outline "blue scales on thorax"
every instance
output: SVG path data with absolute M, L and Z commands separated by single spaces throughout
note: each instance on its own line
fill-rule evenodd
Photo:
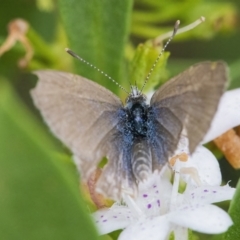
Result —
M 136 102 L 131 104 L 130 108 L 127 107 L 126 109 L 128 113 L 128 118 L 130 125 L 131 130 L 133 135 L 135 139 L 145 138 L 147 134 L 147 122 L 148 118 L 147 113 L 147 109 L 148 107 L 145 102 L 139 101 Z

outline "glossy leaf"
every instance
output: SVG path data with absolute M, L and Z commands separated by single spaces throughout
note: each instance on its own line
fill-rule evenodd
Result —
M 75 0 L 71 1 L 65 0 L 59 0 L 59 6 L 61 15 L 69 41 L 69 47 L 75 52 L 87 61 L 103 71 L 118 82 L 121 82 L 122 77 L 124 49 L 126 41 L 127 41 L 130 17 L 130 13 L 132 5 L 132 0 L 111 1 L 107 0 L 97 1 L 99 0 Z M 99 82 L 115 92 L 119 90 L 109 79 L 94 69 L 81 62 L 81 63 L 74 59 L 77 67 L 76 71 L 81 75 L 97 82 Z

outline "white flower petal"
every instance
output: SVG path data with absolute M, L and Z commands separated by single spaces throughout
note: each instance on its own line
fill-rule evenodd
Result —
M 92 214 L 92 217 L 95 223 L 100 234 L 106 234 L 113 231 L 127 227 L 134 218 L 130 209 L 124 206 L 122 206 L 114 205 L 112 208 L 108 209 L 102 209 Z
M 223 186 L 204 186 L 198 187 L 192 190 L 186 190 L 183 195 L 184 195 L 184 197 L 185 201 L 193 203 L 208 204 L 219 202 L 223 201 L 230 200 L 233 198 L 235 192 L 235 188 L 232 188 L 227 185 Z
M 201 142 L 205 143 L 210 141 L 214 139 L 233 127 L 240 125 L 240 89 L 233 89 L 235 90 L 228 91 L 222 96 L 218 109 L 214 117 L 209 130 L 205 136 L 203 141 Z
M 172 185 L 169 180 L 164 178 L 156 171 L 146 180 L 140 183 L 139 186 L 139 191 L 138 196 L 136 200 L 136 203 L 139 207 L 145 214 L 147 216 L 154 216 L 162 214 L 166 212 L 167 211 L 171 195 L 172 187 Z
M 167 219 L 167 215 L 163 216 L 139 220 L 138 222 L 131 225 L 124 230 L 120 235 L 118 240 L 148 240 L 146 239 L 155 240 L 165 240 L 169 233 L 170 227 L 170 225 Z
M 188 206 L 190 205 L 181 206 L 181 208 L 176 211 L 171 213 L 170 220 L 172 222 L 178 225 L 200 232 L 210 234 L 216 234 L 224 232 L 230 227 L 233 223 L 229 215 L 224 211 L 218 207 L 213 205 L 204 205 L 194 204 L 196 205 Z
M 183 162 L 179 161 L 175 164 L 177 164 L 176 168 L 180 169 L 183 168 L 195 168 L 197 171 L 199 177 L 202 184 L 215 185 L 220 185 L 222 179 L 219 164 L 215 156 L 206 148 L 202 146 L 198 146 L 193 155 L 189 158 L 187 162 Z M 183 174 L 182 176 L 185 181 L 188 182 L 188 180 L 193 177 L 192 176 L 188 174 Z M 192 184 L 196 185 L 196 183 L 192 178 Z

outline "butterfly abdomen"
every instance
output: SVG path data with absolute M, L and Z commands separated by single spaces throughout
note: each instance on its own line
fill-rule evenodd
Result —
M 132 171 L 134 176 L 137 181 L 142 181 L 148 177 L 152 172 L 152 162 L 151 151 L 146 141 L 142 140 L 143 141 L 139 141 L 133 144 L 132 151 L 131 161 L 132 167 Z

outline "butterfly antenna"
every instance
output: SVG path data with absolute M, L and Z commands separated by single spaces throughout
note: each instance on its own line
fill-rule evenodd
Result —
M 65 48 L 65 51 L 75 58 L 79 60 L 88 65 L 94 69 L 95 69 L 110 80 L 114 83 L 121 89 L 126 93 L 129 95 L 129 92 L 116 81 L 108 75 L 99 69 L 95 66 L 91 64 L 79 56 L 71 50 L 67 48 Z M 130 83 L 131 89 L 132 87 Z
M 143 90 L 151 75 L 154 69 L 160 58 L 164 52 L 166 48 L 169 44 L 176 34 L 179 26 L 180 24 L 180 20 L 177 20 L 174 26 L 174 28 L 172 34 L 166 43 L 163 47 L 157 58 L 154 63 L 149 72 L 141 89 L 140 94 L 141 94 Z
M 184 27 L 178 29 L 176 35 L 183 33 L 187 31 L 189 31 L 193 29 L 205 21 L 205 17 L 201 16 L 201 17 L 192 23 Z M 171 31 L 169 32 L 168 32 L 159 36 L 153 40 L 153 43 L 156 47 L 156 45 L 160 45 L 161 44 L 163 40 L 167 39 L 172 36 L 172 31 Z

